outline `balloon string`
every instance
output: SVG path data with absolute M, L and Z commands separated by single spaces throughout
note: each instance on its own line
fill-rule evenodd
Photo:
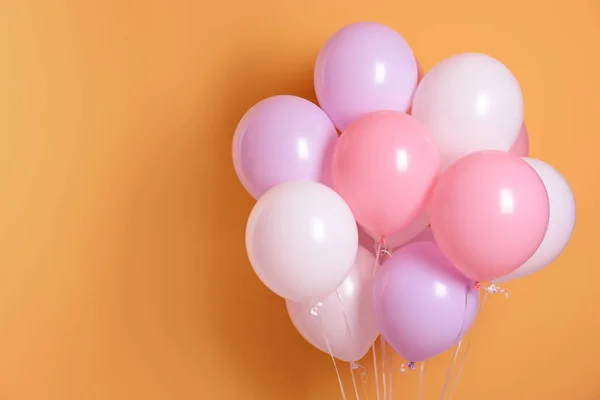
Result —
M 382 376 L 383 394 L 383 399 L 386 400 L 388 399 L 387 394 L 387 390 L 386 369 L 386 342 L 382 335 L 381 337 L 380 335 L 381 353 L 381 372 Z
M 312 309 L 310 313 L 318 317 L 320 325 L 325 341 L 328 351 L 333 363 L 336 374 L 340 388 L 342 397 L 343 400 L 347 400 L 343 384 L 339 370 L 334 356 L 331 347 L 326 330 L 325 329 L 322 319 L 318 312 L 318 308 L 323 304 L 321 302 L 317 302 Z
M 352 380 L 353 386 L 355 393 L 356 400 L 360 400 L 357 384 L 354 371 L 357 367 L 358 368 L 357 366 L 355 367 L 354 363 L 350 363 L 350 369 Z
M 455 364 L 458 356 L 458 354 L 462 344 L 462 340 L 459 340 L 455 348 L 455 350 L 453 356 L 452 361 L 446 374 L 446 376 L 441 394 L 440 400 L 443 400 L 449 381 Z
M 352 338 L 352 333 L 349 324 L 347 316 L 343 303 L 339 290 L 336 290 L 336 293 L 339 304 L 342 311 L 342 312 L 346 327 L 346 332 L 349 337 Z
M 393 386 L 393 357 L 394 353 L 393 349 L 391 349 L 390 354 L 389 367 L 388 371 L 389 377 L 388 376 L 389 386 L 389 399 L 392 400 L 393 398 L 392 392 Z
M 379 382 L 378 371 L 377 363 L 376 348 L 376 343 L 374 342 L 372 346 L 373 357 L 374 371 L 375 378 L 376 396 L 376 400 L 380 400 Z
M 419 387 L 418 385 L 419 400 L 422 400 L 424 395 L 424 373 L 426 362 L 427 361 L 423 361 L 421 364 L 420 368 Z
M 454 392 L 457 386 L 458 382 L 463 370 L 466 360 L 467 356 L 469 352 L 472 341 L 471 338 L 468 343 L 464 354 L 461 360 L 457 374 L 449 395 L 448 399 L 451 400 Z M 486 301 L 490 292 L 486 291 L 480 306 L 478 310 L 478 314 L 482 311 L 486 303 Z

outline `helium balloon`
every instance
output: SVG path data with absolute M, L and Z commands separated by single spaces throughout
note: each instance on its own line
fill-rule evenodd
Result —
M 558 257 L 567 245 L 574 230 L 576 215 L 575 199 L 568 183 L 558 171 L 543 161 L 531 158 L 523 159 L 537 172 L 544 184 L 548 195 L 550 208 L 548 226 L 545 235 L 541 244 L 534 254 L 524 264 L 514 271 L 494 281 L 496 283 L 500 283 L 526 276 L 536 272 L 548 265 Z
M 363 247 L 359 247 L 357 256 L 353 269 L 339 288 L 323 300 L 317 310 L 317 316 L 312 313 L 314 304 L 310 302 L 302 302 L 286 301 L 287 311 L 295 327 L 305 339 L 315 347 L 324 352 L 329 354 L 327 340 L 334 357 L 344 361 L 350 362 L 359 360 L 366 354 L 379 334 L 375 323 L 372 304 L 373 300 L 372 292 L 375 261 L 373 254 Z
M 319 53 L 314 70 L 314 85 L 319 104 L 328 115 L 339 130 L 344 131 L 351 122 L 373 111 L 388 110 L 406 112 L 410 105 L 417 82 L 417 65 L 412 50 L 400 34 L 385 25 L 371 22 L 361 22 L 348 25 L 335 33 L 326 43 Z
M 535 170 L 525 161 L 511 153 L 498 151 L 485 151 L 471 154 L 462 158 L 444 172 L 435 191 L 430 208 L 432 230 L 437 244 L 452 264 L 468 278 L 478 281 L 492 280 L 507 274 L 520 266 L 533 255 L 540 245 L 548 226 L 549 216 L 549 201 L 545 186 Z
M 474 283 L 455 270 L 436 245 L 430 242 L 422 242 L 407 245 L 398 250 L 377 270 L 373 289 L 375 317 L 382 336 L 406 360 L 414 362 L 422 361 L 441 353 L 450 348 L 467 333 L 476 316 L 479 302 L 478 291 L 473 288 Z
M 436 65 L 426 74 L 416 90 L 412 106 L 412 115 L 426 126 L 439 146 L 442 159 L 442 169 L 446 168 L 452 163 L 462 157 L 473 152 L 485 150 L 497 150 L 508 151 L 516 139 L 523 120 L 523 101 L 520 87 L 514 76 L 501 62 L 487 55 L 474 53 L 464 53 L 447 58 Z
M 337 131 L 327 116 L 319 107 L 307 100 L 294 96 L 283 95 L 271 97 L 261 101 L 254 106 L 244 115 L 235 132 L 232 148 L 235 171 L 246 190 L 256 199 L 269 189 L 282 182 L 293 180 L 312 180 L 331 186 L 331 160 L 333 149 L 338 138 Z
M 358 244 L 358 236 L 356 224 L 351 211 L 341 197 L 331 189 L 321 184 L 310 181 L 289 181 L 277 185 L 260 198 L 254 207 L 249 217 L 246 230 L 246 247 L 251 265 L 264 284 L 274 292 L 284 298 L 296 301 L 322 300 L 338 288 L 350 272 L 356 259 Z
M 333 187 L 349 205 L 358 223 L 370 233 L 379 237 L 394 234 L 406 228 L 424 212 L 439 174 L 439 155 L 435 144 L 423 125 L 409 115 L 391 111 L 382 111 L 368 114 L 351 124 L 338 140 L 334 153 L 333 164 Z

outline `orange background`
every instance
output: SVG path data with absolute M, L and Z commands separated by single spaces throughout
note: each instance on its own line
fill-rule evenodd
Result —
M 319 48 L 334 31 L 349 22 L 367 19 L 386 23 L 403 33 L 426 69 L 445 57 L 461 51 L 484 51 L 504 61 L 522 83 L 533 154 L 556 166 L 571 183 L 578 202 L 578 223 L 571 245 L 554 265 L 538 275 L 509 285 L 511 298 L 492 297 L 472 332 L 474 341 L 455 399 L 600 399 L 599 293 L 600 143 L 600 1 L 592 0 L 553 2 L 526 0 L 380 1 L 348 0 L 256 1 L 163 0 L 3 0 L 0 9 L 0 400 L 175 399 L 339 399 L 339 393 L 330 360 L 301 339 L 288 320 L 283 302 L 261 285 L 247 262 L 243 239 L 246 219 L 253 203 L 236 179 L 231 163 L 230 142 L 239 117 L 255 102 L 270 95 L 288 93 L 314 99 L 311 70 Z M 426 399 L 438 399 L 450 353 L 429 362 L 425 371 Z M 398 399 L 416 399 L 417 374 L 397 375 L 393 391 Z M 347 365 L 342 365 L 349 392 Z

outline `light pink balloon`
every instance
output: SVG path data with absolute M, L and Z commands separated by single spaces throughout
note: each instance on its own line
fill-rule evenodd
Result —
M 334 152 L 332 175 L 334 188 L 349 205 L 358 223 L 373 235 L 386 236 L 399 232 L 407 227 L 424 212 L 439 175 L 439 155 L 435 144 L 424 126 L 409 115 L 391 111 L 382 111 L 369 114 L 352 123 L 339 139 Z
M 356 259 L 358 244 L 357 226 L 351 211 L 342 198 L 334 191 L 328 187 L 312 181 L 289 181 L 278 185 L 271 189 L 258 200 L 249 217 L 246 230 L 246 247 L 250 262 L 256 273 L 266 286 L 281 297 L 297 301 L 322 300 L 335 290 L 349 274 Z
M 447 169 L 440 179 L 432 200 L 431 209 L 431 225 L 437 244 L 454 266 L 468 278 L 478 281 L 486 281 L 498 278 L 516 269 L 534 254 L 540 245 L 548 226 L 549 216 L 549 200 L 544 184 L 534 169 L 525 161 L 511 153 L 499 151 L 485 151 L 471 154 L 462 158 Z
M 282 182 L 294 180 L 312 180 L 331 186 L 331 160 L 334 147 L 338 137 L 336 129 L 325 113 L 312 102 L 296 96 L 281 95 L 264 99 L 252 107 L 243 117 L 237 126 L 232 145 L 233 160 L 236 173 L 245 189 L 256 199 L 272 187 Z
M 409 107 L 417 82 L 417 65 L 412 51 L 402 36 L 392 29 L 382 24 L 371 22 L 360 22 L 348 25 L 338 31 L 328 40 L 319 53 L 314 70 L 314 82 L 316 94 L 320 105 L 329 116 L 339 130 L 343 131 L 353 121 L 373 111 L 388 110 L 405 112 Z
M 524 123 L 523 123 L 519 131 L 518 137 L 511 147 L 510 152 L 520 157 L 529 157 L 529 141 L 528 132 L 526 127 Z
M 329 353 L 325 339 L 326 334 L 333 354 L 338 359 L 349 362 L 356 361 L 362 358 L 369 350 L 379 333 L 375 323 L 372 304 L 372 286 L 375 257 L 365 248 L 359 246 L 357 258 L 352 271 L 336 292 L 329 295 L 318 308 L 316 317 L 311 312 L 313 306 L 312 302 L 295 302 L 288 300 L 286 304 L 289 315 L 295 327 L 305 339 L 315 347 L 324 352 Z
M 558 257 L 567 245 L 574 230 L 576 215 L 575 199 L 567 181 L 555 168 L 540 160 L 529 158 L 523 158 L 538 173 L 546 188 L 549 197 L 550 211 L 549 223 L 543 241 L 535 253 L 520 267 L 507 275 L 495 280 L 496 283 L 501 283 L 526 276 L 535 273 L 548 265 Z

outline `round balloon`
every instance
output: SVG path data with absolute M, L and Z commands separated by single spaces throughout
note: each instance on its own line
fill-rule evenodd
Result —
M 336 129 L 325 113 L 310 101 L 295 96 L 283 95 L 268 98 L 254 105 L 244 116 L 238 125 L 234 137 L 232 146 L 234 167 L 239 179 L 247 191 L 256 199 L 273 186 L 286 181 L 295 180 L 312 180 L 331 186 L 331 159 L 333 150 L 338 137 Z
M 412 106 L 412 115 L 426 125 L 439 146 L 442 159 L 442 169 L 446 168 L 453 162 L 470 153 L 483 150 L 499 150 L 508 151 L 516 139 L 523 120 L 523 101 L 520 86 L 510 71 L 499 61 L 487 55 L 475 53 L 466 53 L 453 56 L 437 64 L 426 74 L 416 90 Z
M 405 112 L 409 107 L 417 82 L 417 65 L 412 51 L 402 36 L 392 29 L 382 24 L 371 22 L 361 22 L 348 25 L 335 33 L 326 43 L 319 53 L 314 70 L 314 85 L 319 104 L 330 117 L 338 129 L 342 131 L 353 121 L 370 112 L 382 110 L 391 110 Z
M 548 265 L 559 256 L 568 243 L 574 230 L 576 215 L 575 199 L 568 183 L 558 171 L 543 161 L 530 158 L 523 159 L 537 172 L 544 184 L 548 195 L 550 208 L 549 221 L 545 235 L 541 244 L 535 253 L 521 266 L 511 273 L 495 280 L 495 283 L 500 283 L 526 276 L 538 271 Z
M 498 151 L 484 151 L 470 154 L 457 161 L 442 175 L 433 197 L 431 207 L 431 226 L 437 244 L 456 268 L 469 278 L 478 281 L 493 280 L 510 272 L 522 265 L 539 247 L 548 226 L 549 214 L 549 200 L 544 184 L 534 169 L 525 161 L 511 153 Z
M 455 270 L 436 245 L 430 242 L 422 242 L 407 245 L 398 250 L 377 270 L 373 289 L 375 317 L 382 335 L 399 354 L 407 360 L 413 362 L 422 361 L 445 351 L 451 347 L 467 333 L 477 314 L 479 298 L 477 290 L 473 288 L 474 283 Z
M 323 300 L 337 288 L 349 274 L 356 259 L 358 244 L 358 236 L 356 224 L 351 211 L 342 198 L 334 191 L 328 187 L 312 181 L 290 181 L 279 184 L 270 190 L 258 200 L 249 217 L 246 230 L 246 247 L 251 265 L 264 284 L 274 292 L 284 298 L 299 301 Z
M 435 144 L 424 126 L 409 115 L 391 111 L 382 111 L 368 114 L 351 124 L 339 139 L 334 152 L 333 165 L 333 186 L 349 205 L 358 223 L 373 235 L 386 236 L 399 232 L 409 226 L 424 212 L 439 174 L 439 155 Z
M 363 247 L 359 247 L 357 256 L 353 269 L 340 287 L 326 298 L 318 308 L 317 315 L 313 315 L 312 310 L 314 305 L 310 302 L 302 302 L 286 301 L 288 313 L 295 327 L 306 340 L 321 351 L 329 354 L 327 343 L 328 340 L 333 356 L 341 360 L 350 362 L 359 360 L 366 354 L 379 334 L 374 320 L 372 303 L 373 299 L 372 293 L 373 275 L 375 263 L 375 258 L 372 253 Z
M 524 123 L 523 123 L 520 129 L 516 140 L 513 144 L 510 150 L 511 153 L 519 157 L 529 157 L 529 138 L 527 129 Z

